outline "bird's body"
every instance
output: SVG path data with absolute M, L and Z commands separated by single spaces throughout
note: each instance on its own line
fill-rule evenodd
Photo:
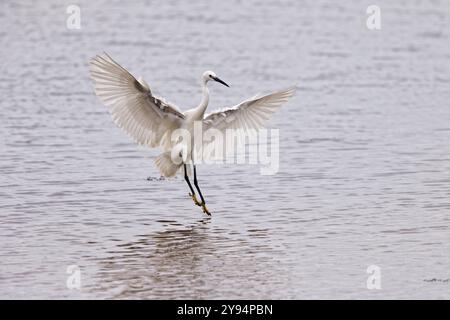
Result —
M 211 71 L 206 71 L 201 77 L 202 91 L 202 97 L 198 107 L 183 112 L 177 107 L 152 94 L 150 87 L 142 78 L 137 79 L 105 53 L 92 59 L 90 63 L 91 76 L 95 83 L 95 93 L 109 109 L 115 123 L 120 127 L 138 143 L 150 147 L 160 147 L 165 151 L 155 159 L 155 163 L 162 175 L 166 177 L 173 177 L 183 166 L 185 178 L 192 192 L 191 196 L 196 204 L 202 206 L 204 212 L 210 214 L 206 208 L 204 199 L 198 186 L 195 163 L 190 162 L 193 160 L 192 154 L 195 123 L 200 123 L 204 129 L 216 129 L 222 131 L 233 129 L 248 130 L 261 128 L 264 121 L 295 93 L 295 89 L 291 88 L 270 94 L 251 98 L 233 107 L 224 109 L 205 116 L 209 101 L 209 90 L 207 86 L 208 82 L 212 80 L 228 86 Z M 194 183 L 201 198 L 201 203 L 197 200 L 194 190 L 189 180 L 187 167 L 189 163 L 193 163 Z M 191 141 L 172 140 L 172 136 L 175 130 L 184 130 L 190 134 Z

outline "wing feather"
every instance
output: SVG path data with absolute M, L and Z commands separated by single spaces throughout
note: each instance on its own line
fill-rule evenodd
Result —
M 240 136 L 254 133 L 255 130 L 262 128 L 271 115 L 280 108 L 282 104 L 286 102 L 295 92 L 295 87 L 261 96 L 255 96 L 233 107 L 220 110 L 212 113 L 206 116 L 203 121 L 203 128 L 204 132 L 212 128 L 220 130 L 226 138 L 225 133 L 227 129 L 237 130 L 237 138 L 241 141 L 245 141 L 245 136 Z M 212 142 L 204 144 L 206 152 L 204 152 L 203 157 L 207 158 L 211 157 L 213 149 L 211 144 Z
M 138 143 L 152 147 L 162 146 L 165 149 L 169 149 L 171 144 L 169 132 L 180 127 L 185 117 L 183 113 L 175 106 L 152 94 L 151 90 L 144 80 L 137 80 L 124 68 L 112 59 L 108 54 L 104 53 L 103 55 L 98 55 L 90 61 L 90 69 L 91 77 L 94 81 L 95 92 L 102 102 L 108 107 L 114 122 L 120 127 Z
M 205 130 L 212 128 L 218 129 L 224 131 L 227 129 L 242 129 L 246 131 L 253 129 L 259 129 L 263 127 L 265 122 L 269 119 L 272 114 L 280 108 L 282 104 L 286 102 L 295 92 L 295 87 L 261 96 L 256 96 L 244 101 L 233 107 L 220 110 L 212 113 L 206 116 L 203 121 Z

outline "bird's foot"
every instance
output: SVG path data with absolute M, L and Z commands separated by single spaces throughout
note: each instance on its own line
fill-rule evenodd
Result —
M 202 203 L 201 205 L 204 213 L 208 215 L 209 216 L 211 216 L 211 214 L 207 208 L 205 203 Z
M 193 200 L 195 204 L 195 205 L 199 206 L 203 206 L 202 205 L 197 199 L 195 194 L 193 194 L 189 193 L 189 194 Z

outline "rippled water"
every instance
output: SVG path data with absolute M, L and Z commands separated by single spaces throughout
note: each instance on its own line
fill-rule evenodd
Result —
M 381 8 L 382 30 L 372 32 L 366 28 L 366 3 L 358 1 L 284 1 L 277 3 L 254 1 L 208 1 L 203 4 L 143 1 L 131 2 L 77 1 L 81 9 L 81 30 L 66 29 L 66 1 L 31 2 L 1 1 L 0 144 L 0 298 L 450 298 L 449 218 L 450 206 L 450 61 L 449 28 L 450 6 L 448 1 L 377 1 Z M 208 219 L 191 202 L 184 180 L 160 180 L 151 159 L 159 152 L 138 147 L 113 124 L 106 110 L 94 95 L 87 68 L 87 59 L 105 50 L 136 75 L 143 75 L 155 91 L 187 110 L 200 102 L 199 75 L 210 68 L 233 87 L 212 86 L 211 109 L 234 104 L 256 93 L 298 84 L 298 94 L 270 121 L 270 128 L 280 128 L 280 172 L 274 176 L 261 176 L 257 165 L 200 166 L 199 179 L 213 215 Z M 367 269 L 372 264 L 381 270 L 381 290 L 366 289 Z M 66 288 L 68 265 L 78 265 L 81 272 L 81 290 Z

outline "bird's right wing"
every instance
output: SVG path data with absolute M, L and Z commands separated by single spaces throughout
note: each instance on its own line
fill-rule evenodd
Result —
M 166 102 L 152 94 L 150 89 L 144 81 L 138 81 L 125 69 L 116 62 L 108 55 L 104 53 L 93 58 L 90 62 L 90 69 L 91 77 L 95 83 L 95 93 L 108 108 L 115 123 L 134 139 L 137 143 L 151 147 L 161 146 L 166 149 L 170 147 L 170 137 L 172 131 L 180 126 L 185 117 L 177 107 Z

